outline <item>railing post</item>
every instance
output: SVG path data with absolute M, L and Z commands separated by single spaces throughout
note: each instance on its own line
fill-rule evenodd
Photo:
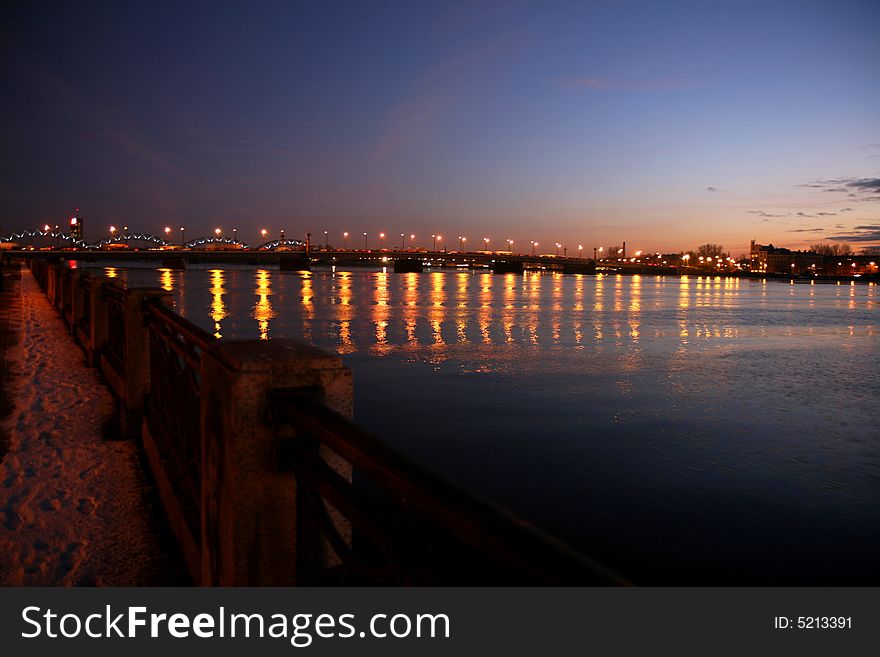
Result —
M 201 410 L 202 434 L 201 478 L 202 585 L 296 585 L 296 482 L 289 473 L 279 471 L 276 430 L 267 423 L 268 393 L 273 388 L 309 388 L 320 391 L 325 405 L 346 416 L 352 413 L 352 375 L 338 356 L 291 340 L 264 341 L 224 341 L 202 357 Z
M 69 335 L 75 336 L 79 313 L 82 303 L 79 288 L 80 278 L 82 274 L 80 270 L 76 269 L 68 269 L 66 273 L 66 304 L 64 310 L 64 318 L 68 326 Z
M 46 281 L 44 287 L 46 294 L 51 305 L 54 307 L 56 306 L 56 292 L 58 284 L 59 265 L 50 262 L 46 267 Z
M 88 283 L 88 274 L 83 273 L 81 270 L 77 270 L 74 275 L 71 285 L 71 297 L 70 330 L 72 336 L 87 350 L 88 346 L 83 341 L 80 336 L 83 323 L 90 320 L 85 314 L 90 311 L 90 299 L 85 298 L 89 295 L 89 291 L 85 287 Z
M 124 298 L 124 324 L 123 364 L 124 374 L 120 394 L 122 404 L 121 427 L 123 436 L 135 438 L 140 436 L 143 411 L 144 398 L 149 389 L 150 379 L 149 334 L 145 317 L 145 303 L 149 300 L 158 299 L 167 304 L 171 304 L 171 292 L 159 288 L 134 288 L 126 290 Z
M 100 352 L 107 340 L 107 307 L 103 295 L 104 286 L 108 280 L 107 276 L 90 276 L 89 283 L 89 289 L 84 293 L 89 295 L 90 316 L 84 319 L 88 324 L 88 342 L 86 346 L 88 366 L 93 367 L 99 366 Z

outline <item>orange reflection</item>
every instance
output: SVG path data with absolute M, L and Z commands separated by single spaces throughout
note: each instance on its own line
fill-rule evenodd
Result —
M 614 289 L 614 312 L 617 313 L 623 311 L 623 275 L 619 274 L 616 277 Z
M 304 307 L 302 326 L 302 334 L 303 340 L 310 342 L 312 339 L 312 320 L 314 319 L 315 311 L 313 301 L 314 293 L 313 286 L 312 273 L 304 272 L 300 274 L 301 288 L 301 303 Z
M 412 346 L 419 346 L 418 338 L 416 334 L 416 330 L 419 312 L 418 307 L 418 294 L 419 274 L 415 273 L 408 273 L 404 275 L 404 304 L 403 311 L 405 332 L 407 342 Z
M 163 290 L 171 292 L 173 289 L 174 278 L 171 269 L 167 268 L 161 268 L 157 270 L 160 272 L 160 286 Z
M 480 285 L 479 308 L 478 321 L 483 344 L 489 345 L 492 343 L 490 331 L 492 316 L 492 292 L 493 274 L 486 273 L 480 275 Z
M 467 331 L 468 303 L 468 293 L 471 274 L 466 272 L 459 272 L 457 275 L 457 310 L 455 316 L 457 339 L 458 344 L 464 344 L 468 342 Z
M 224 271 L 219 269 L 208 270 L 211 277 L 211 286 L 210 293 L 212 298 L 211 309 L 211 317 L 214 321 L 215 337 L 219 339 L 222 338 L 221 327 L 221 322 L 227 315 L 223 297 L 226 292 L 224 285 Z
M 388 280 L 389 276 L 383 268 L 383 271 L 374 275 L 373 306 L 372 321 L 374 325 L 375 337 L 376 343 L 375 350 L 383 354 L 390 351 L 390 345 L 388 344 L 387 333 L 389 313 L 389 297 Z
M 432 329 L 433 339 L 435 345 L 440 346 L 445 344 L 442 335 L 442 325 L 445 315 L 444 304 L 446 299 L 446 295 L 444 287 L 444 274 L 437 272 L 430 273 L 432 286 L 431 293 L 431 304 L 428 318 Z
M 639 315 L 641 308 L 642 284 L 642 277 L 639 275 L 633 275 L 631 280 L 630 295 L 629 319 L 630 331 L 630 337 L 633 342 L 637 343 L 639 339 L 639 330 L 640 322 Z
M 338 297 L 338 302 L 336 310 L 336 314 L 339 319 L 339 343 L 338 352 L 344 354 L 356 351 L 356 347 L 352 339 L 351 324 L 355 312 L 352 306 L 352 276 L 350 272 L 338 272 L 333 275 L 333 280 Z
M 260 339 L 265 340 L 269 339 L 269 321 L 275 317 L 269 297 L 272 294 L 270 286 L 270 272 L 266 270 L 260 269 L 255 272 L 257 286 L 255 293 L 257 296 L 257 301 L 253 309 L 253 316 L 258 324 Z

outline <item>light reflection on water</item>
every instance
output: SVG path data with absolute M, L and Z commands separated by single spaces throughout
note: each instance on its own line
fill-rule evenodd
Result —
M 719 278 L 435 272 L 404 274 L 362 271 L 301 273 L 233 268 L 117 271 L 133 285 L 159 285 L 172 291 L 180 313 L 222 338 L 299 338 L 344 355 L 355 376 L 356 420 L 418 458 L 556 532 L 642 583 L 880 583 L 876 554 L 880 548 L 880 433 L 877 420 L 880 374 L 876 285 L 817 284 Z

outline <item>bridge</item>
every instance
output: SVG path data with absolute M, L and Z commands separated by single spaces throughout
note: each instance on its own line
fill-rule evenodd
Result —
M 462 251 L 395 248 L 363 249 L 309 248 L 305 242 L 298 240 L 272 240 L 253 246 L 233 238 L 211 236 L 195 238 L 180 245 L 161 237 L 145 233 L 126 233 L 87 244 L 62 231 L 35 230 L 23 231 L 0 237 L 0 243 L 15 244 L 16 253 L 26 257 L 33 255 L 53 255 L 66 259 L 94 262 L 107 261 L 153 261 L 170 268 L 185 268 L 187 263 L 245 264 L 263 266 L 276 265 L 283 269 L 309 269 L 313 266 L 372 267 L 386 267 L 398 272 L 419 272 L 427 268 L 456 269 L 488 269 L 497 273 L 520 273 L 524 271 L 543 271 L 582 274 L 607 273 L 646 274 L 672 274 L 681 273 L 675 267 L 613 259 L 595 259 L 544 254 L 520 254 L 507 251 Z

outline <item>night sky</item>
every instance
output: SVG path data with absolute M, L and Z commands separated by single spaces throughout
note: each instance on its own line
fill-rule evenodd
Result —
M 717 241 L 736 254 L 746 251 L 750 239 L 795 247 L 838 238 L 859 247 L 880 244 L 880 2 L 823 1 L 702 2 L 203 2 L 4 2 L 0 14 L 2 53 L 0 228 L 4 232 L 62 222 L 78 206 L 86 220 L 86 239 L 100 239 L 112 223 L 158 234 L 164 226 L 185 226 L 188 238 L 236 227 L 242 240 L 257 242 L 260 227 L 293 237 L 330 231 L 330 242 L 341 246 L 341 233 L 415 233 L 417 243 L 430 246 L 430 234 L 467 235 L 472 245 L 488 235 L 497 249 L 510 237 L 525 251 L 529 240 L 587 247 L 628 242 L 632 249 L 671 251 Z

